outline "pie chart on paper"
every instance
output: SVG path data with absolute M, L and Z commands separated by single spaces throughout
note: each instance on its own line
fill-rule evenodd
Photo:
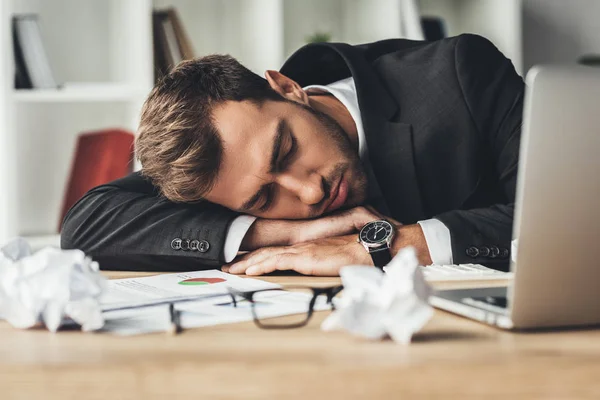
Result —
M 178 282 L 179 285 L 186 285 L 190 286 L 207 285 L 219 283 L 227 281 L 226 280 L 222 278 L 192 278 L 184 280 Z

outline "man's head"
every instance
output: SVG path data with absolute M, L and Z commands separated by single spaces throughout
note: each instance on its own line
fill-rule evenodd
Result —
M 264 79 L 250 71 L 229 56 L 214 55 L 182 63 L 158 83 L 151 93 L 143 108 L 136 151 L 142 165 L 142 171 L 161 191 L 165 197 L 177 202 L 195 202 L 206 200 L 242 212 L 266 218 L 310 218 L 341 207 L 355 206 L 363 202 L 366 196 L 366 178 L 358 157 L 346 133 L 332 116 L 313 108 L 306 92 L 294 81 L 275 71 L 268 71 Z

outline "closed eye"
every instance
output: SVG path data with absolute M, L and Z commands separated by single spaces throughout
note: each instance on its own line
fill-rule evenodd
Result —
M 264 196 L 263 196 L 265 200 L 262 206 L 258 207 L 261 212 L 266 212 L 271 206 L 272 205 L 275 194 L 276 193 L 274 193 L 276 189 L 274 185 L 269 185 L 267 190 L 266 191 Z
M 279 172 L 280 171 L 284 171 L 287 167 L 288 168 L 295 155 L 297 152 L 298 147 L 297 145 L 297 141 L 295 137 L 292 133 L 290 133 L 291 145 L 289 150 L 283 158 L 280 163 L 278 167 Z
M 296 137 L 290 132 L 288 137 L 291 142 L 290 147 L 286 154 L 281 159 L 277 164 L 276 173 L 284 172 L 290 165 L 294 158 L 297 153 L 298 148 L 297 141 Z M 267 188 L 264 195 L 262 196 L 264 199 L 264 203 L 258 208 L 260 212 L 267 212 L 272 205 L 275 197 L 277 188 L 276 185 L 271 184 Z

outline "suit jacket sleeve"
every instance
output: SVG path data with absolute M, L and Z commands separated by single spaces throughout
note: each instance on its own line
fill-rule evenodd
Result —
M 456 74 L 465 102 L 478 133 L 483 139 L 484 151 L 493 157 L 497 175 L 505 200 L 486 208 L 450 211 L 437 216 L 450 230 L 454 263 L 483 263 L 499 269 L 508 269 L 508 255 L 511 240 L 522 120 L 524 85 L 522 78 L 516 73 L 511 62 L 488 40 L 474 35 L 462 35 L 455 48 L 455 60 Z M 487 248 L 496 253 L 500 249 L 500 254 L 497 258 L 482 257 Z
M 61 247 L 66 248 L 79 248 L 100 262 L 102 269 L 153 270 L 178 270 L 201 269 L 205 266 L 218 266 L 224 262 L 223 249 L 228 227 L 231 222 L 238 214 L 228 209 L 211 203 L 193 204 L 180 204 L 171 202 L 160 195 L 155 187 L 137 172 L 121 179 L 92 189 L 72 207 L 66 216 L 61 234 Z M 178 246 L 172 246 L 172 240 L 176 239 L 206 241 L 209 249 L 205 251 L 177 249 Z

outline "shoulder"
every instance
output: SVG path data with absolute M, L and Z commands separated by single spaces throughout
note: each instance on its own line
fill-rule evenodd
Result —
M 457 50 L 468 49 L 475 49 L 491 51 L 492 50 L 498 51 L 495 45 L 488 39 L 482 36 L 475 34 L 465 33 L 452 38 L 455 43 Z
M 499 64 L 508 61 L 497 47 L 489 40 L 485 37 L 473 34 L 463 34 L 454 38 L 455 63 L 458 69 L 465 66 L 469 69 L 478 69 L 482 67 L 489 67 L 490 65 Z
M 422 41 L 414 41 L 402 39 L 393 39 L 360 45 L 354 47 L 362 52 L 367 61 L 375 63 L 392 58 L 396 61 L 401 61 L 413 64 L 437 64 L 438 67 L 447 64 L 453 64 L 457 65 L 466 62 L 491 58 L 497 61 L 504 58 L 502 54 L 490 40 L 475 34 L 463 34 L 432 42 Z
M 155 195 L 155 196 L 159 195 L 159 189 L 153 185 L 151 181 L 140 172 L 134 172 L 121 178 L 93 188 L 90 192 L 104 192 L 116 190 L 120 190 Z

